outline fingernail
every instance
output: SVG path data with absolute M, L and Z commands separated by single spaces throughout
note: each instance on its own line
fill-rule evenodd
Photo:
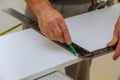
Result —
M 108 48 L 111 44 L 111 42 L 107 43 L 107 44 Z
M 67 43 L 68 45 L 71 44 L 71 40 L 68 40 Z
M 116 57 L 113 57 L 113 60 L 116 60 Z
M 67 42 L 68 45 L 72 44 L 70 43 L 72 42 Z
M 117 60 L 118 56 L 116 54 L 113 56 L 113 60 Z

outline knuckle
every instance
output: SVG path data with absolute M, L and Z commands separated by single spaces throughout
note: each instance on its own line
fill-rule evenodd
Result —
M 57 19 L 61 19 L 63 17 L 61 15 L 57 15 L 56 17 Z
M 55 17 L 58 19 L 62 17 L 62 15 L 61 14 L 57 14 Z
M 56 19 L 60 22 L 64 21 L 63 20 L 62 16 L 61 15 L 57 15 Z

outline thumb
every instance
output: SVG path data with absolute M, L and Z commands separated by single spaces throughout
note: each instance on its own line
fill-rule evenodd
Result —
M 108 43 L 107 44 L 108 47 L 115 46 L 116 45 L 118 41 L 118 37 L 117 36 L 113 36 L 112 40 Z
M 113 57 L 114 60 L 117 60 L 120 55 L 120 40 L 117 45 L 117 47 L 115 51 L 115 53 Z

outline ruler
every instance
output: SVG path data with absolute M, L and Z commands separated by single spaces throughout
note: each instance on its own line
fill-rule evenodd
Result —
M 115 50 L 115 49 L 114 45 L 113 47 L 107 47 L 93 51 L 91 52 L 85 49 L 73 42 L 72 43 L 73 47 L 74 47 L 79 55 L 79 57 L 85 60 L 87 60 L 101 56 L 109 53 Z M 3 11 L 12 16 L 16 18 L 24 23 L 29 27 L 35 30 L 40 33 L 40 34 L 44 36 L 41 32 L 38 26 L 38 22 L 26 16 L 15 10 L 11 8 L 6 8 L 8 9 L 3 9 Z M 72 52 L 70 48 L 69 50 L 69 46 L 67 44 L 58 42 L 59 41 L 52 41 L 55 43 L 69 51 Z

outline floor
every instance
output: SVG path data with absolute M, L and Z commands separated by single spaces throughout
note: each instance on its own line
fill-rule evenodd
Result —
M 91 65 L 91 70 L 90 75 L 91 73 L 90 77 L 90 80 L 120 80 L 120 58 L 116 61 L 112 60 L 113 54 L 115 53 L 110 53 L 108 54 L 103 56 L 93 59 L 92 66 Z
M 93 59 L 93 60 L 91 68 L 90 76 L 90 80 L 120 80 L 120 57 L 117 61 L 113 61 L 112 59 L 113 53 L 111 53 L 106 55 Z M 1 16 L 0 23 L 0 32 L 1 32 L 19 23 L 21 22 L 17 20 L 12 19 L 14 18 L 8 18 L 11 17 L 7 15 L 1 11 L 0 12 L 0 18 Z M 13 7 L 19 10 L 20 10 L 19 6 L 17 5 L 18 3 L 16 0 L 0 0 L 0 9 L 8 7 Z M 16 31 L 21 30 L 21 28 L 19 28 L 15 30 L 12 32 Z M 14 3 L 12 2 L 14 1 Z M 17 7 L 14 7 L 15 6 Z

